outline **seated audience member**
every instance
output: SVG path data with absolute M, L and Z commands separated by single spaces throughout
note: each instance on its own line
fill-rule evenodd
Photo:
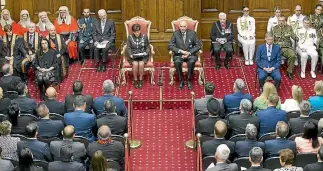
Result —
M 91 159 L 91 162 L 90 171 L 117 171 L 114 169 L 109 169 L 109 168 L 106 157 L 104 155 L 102 151 L 98 150 L 99 151 L 96 151 L 93 155 Z
M 61 131 L 64 129 L 64 125 L 62 121 L 60 120 L 51 120 L 49 117 L 49 111 L 46 105 L 42 103 L 40 103 L 37 108 L 38 117 L 39 115 L 40 119 L 37 121 L 38 131 L 38 137 L 56 137 L 61 135 Z
M 17 87 L 18 83 L 22 82 L 21 78 L 17 76 L 13 76 L 12 73 L 12 69 L 10 69 L 11 65 L 9 64 L 4 64 L 2 67 L 2 71 L 3 75 L 0 79 L 0 86 L 3 90 L 3 93 L 4 97 L 10 98 L 11 100 L 15 98 L 15 97 L 12 96 L 12 97 L 6 92 L 9 91 L 14 91 L 18 92 Z
M 220 144 L 217 148 L 215 154 L 216 165 L 213 167 L 207 169 L 206 171 L 219 171 L 224 170 L 233 171 L 237 171 L 239 170 L 237 164 L 233 163 L 227 164 L 227 159 L 228 161 L 231 152 L 230 151 L 229 147 L 225 144 Z
M 203 142 L 202 147 L 202 152 L 203 156 L 213 156 L 216 151 L 217 147 L 221 144 L 225 144 L 229 147 L 231 152 L 230 155 L 232 157 L 234 153 L 235 146 L 234 142 L 229 141 L 224 138 L 227 132 L 227 126 L 225 122 L 223 121 L 217 121 L 214 126 L 214 139 Z
M 223 100 L 218 98 L 213 97 L 215 86 L 212 82 L 206 82 L 204 86 L 205 94 L 206 94 L 205 97 L 201 98 L 202 99 L 197 99 L 194 101 L 194 105 L 195 115 L 200 114 L 208 114 L 207 105 L 208 100 L 211 98 L 215 98 L 220 104 L 220 111 L 219 116 L 223 117 L 224 119 L 225 113 L 223 104 Z
M 318 149 L 323 142 L 323 139 L 320 137 L 318 137 L 318 127 L 316 123 L 311 120 L 308 120 L 304 125 L 304 132 L 302 137 L 296 137 L 295 140 L 296 145 L 298 153 L 317 153 Z
M 18 93 L 19 97 L 10 101 L 13 103 L 17 103 L 19 105 L 19 109 L 21 114 L 31 114 L 36 115 L 36 111 L 35 110 L 37 106 L 36 100 L 31 98 L 27 97 L 28 91 L 28 87 L 22 82 L 17 85 Z
M 214 98 L 210 98 L 207 102 L 207 109 L 209 113 L 209 114 L 208 118 L 200 120 L 199 121 L 197 124 L 197 127 L 196 132 L 200 133 L 204 135 L 212 135 L 214 132 L 214 126 L 217 121 L 222 120 L 218 115 L 218 114 L 220 110 L 220 103 Z M 224 122 L 226 122 L 225 120 Z
M 103 125 L 107 125 L 110 127 L 112 135 L 113 134 L 122 135 L 125 133 L 127 126 L 127 120 L 125 117 L 119 116 L 118 116 L 116 112 L 116 108 L 115 104 L 112 99 L 107 99 L 104 104 L 105 110 L 105 112 L 99 115 L 101 115 L 102 116 L 97 119 L 97 127 L 99 128 Z
M 10 158 L 16 161 L 18 161 L 17 147 L 17 143 L 21 140 L 19 138 L 10 136 L 12 124 L 8 121 L 4 121 L 0 123 L 0 148 L 2 148 L 2 154 L 1 152 L 3 158 L 4 157 Z
M 266 158 L 275 157 L 279 156 L 279 151 L 286 148 L 291 149 L 296 155 L 296 144 L 294 141 L 288 140 L 286 139 L 286 135 L 287 137 L 289 131 L 288 126 L 285 122 L 281 121 L 279 121 L 276 126 L 276 135 L 277 135 L 276 139 L 272 140 L 269 140 L 265 141 L 265 154 Z
M 226 113 L 230 113 L 235 111 L 239 111 L 239 109 L 240 103 L 242 99 L 247 99 L 251 101 L 253 100 L 251 95 L 247 93 L 243 93 L 243 92 L 245 88 L 245 84 L 243 80 L 239 78 L 240 79 L 236 79 L 234 83 L 233 88 L 234 93 L 232 94 L 225 95 L 223 101 Z
M 50 150 L 53 157 L 54 161 L 59 161 L 60 159 L 60 149 L 61 149 L 63 145 L 68 145 L 72 146 L 73 150 L 73 159 L 78 162 L 83 163 L 86 158 L 86 151 L 85 146 L 83 143 L 79 142 L 75 142 L 73 141 L 75 134 L 75 130 L 73 126 L 71 125 L 69 125 L 65 127 L 63 131 L 63 140 L 56 141 L 52 141 L 50 144 Z
M 45 143 L 37 140 L 38 128 L 36 123 L 31 123 L 26 126 L 26 133 L 27 139 L 25 140 L 20 141 L 17 146 L 18 152 L 25 148 L 27 148 L 31 150 L 33 154 L 33 157 L 38 160 L 41 160 L 49 162 L 52 161 L 52 156 L 51 156 L 48 144 Z
M 97 150 L 102 150 L 103 153 L 106 158 L 109 159 L 119 162 L 120 165 L 122 165 L 125 151 L 124 146 L 121 142 L 112 140 L 111 137 L 111 131 L 109 127 L 105 125 L 104 125 L 100 127 L 98 131 L 98 141 L 89 144 L 87 151 L 88 156 L 92 158 Z
M 299 111 L 300 109 L 300 104 L 303 100 L 303 91 L 301 87 L 296 85 L 293 85 L 292 88 L 292 99 L 286 99 L 284 104 L 281 105 L 281 109 L 287 111 L 285 112 L 295 111 Z
M 2 157 L 3 157 L 2 153 L 2 149 L 0 146 L 0 170 L 3 171 L 13 171 L 14 169 L 14 167 L 12 163 L 8 160 L 3 160 Z
M 247 124 L 245 133 L 247 137 L 248 138 L 244 141 L 237 141 L 235 147 L 235 151 L 236 155 L 235 156 L 239 158 L 242 157 L 248 157 L 249 153 L 252 148 L 257 147 L 261 148 L 263 152 L 265 149 L 265 144 L 262 142 L 258 142 L 257 139 L 257 128 L 252 124 Z
M 311 109 L 310 113 L 311 113 L 318 110 L 323 110 L 323 82 L 321 79 L 320 81 L 316 81 L 314 86 L 315 96 L 310 96 L 308 100 L 311 105 Z
M 231 137 L 238 134 L 244 134 L 247 124 L 251 123 L 252 124 L 256 126 L 256 128 L 259 128 L 259 121 L 258 117 L 252 115 L 252 102 L 247 99 L 242 99 L 240 103 L 240 108 L 239 106 L 240 114 L 234 115 L 229 116 L 228 120 L 228 124 L 231 130 L 232 130 Z
M 14 134 L 18 134 L 25 135 L 26 133 L 26 127 L 30 122 L 34 121 L 33 118 L 29 117 L 25 118 L 20 117 L 19 105 L 16 103 L 11 103 L 9 107 L 8 108 L 8 115 L 10 120 L 12 124 L 11 133 Z
M 15 171 L 46 171 L 41 167 L 39 167 L 34 164 L 34 157 L 35 157 L 32 152 L 32 150 L 27 148 L 24 148 L 19 151 L 19 164 Z M 37 159 L 36 157 L 35 159 Z
M 257 147 L 254 147 L 250 150 L 249 155 L 249 160 L 251 164 L 251 167 L 246 171 L 270 171 L 272 170 L 268 169 L 262 167 L 263 155 L 263 150 L 261 148 Z
M 290 149 L 284 149 L 279 152 L 280 156 L 280 163 L 282 167 L 283 168 L 275 169 L 273 170 L 275 171 L 302 171 L 304 170 L 300 167 L 297 167 L 293 166 L 294 158 L 294 152 Z
M 127 117 L 127 112 L 128 112 L 123 99 L 119 97 L 113 95 L 114 93 L 114 83 L 110 80 L 105 80 L 103 83 L 103 87 L 104 95 L 95 99 L 93 103 L 93 107 L 94 111 L 97 115 L 102 113 L 103 111 L 104 113 L 104 103 L 107 99 L 111 99 L 115 102 L 116 106 L 116 111 L 118 115 L 122 116 Z
M 312 119 L 309 117 L 309 113 L 311 108 L 311 106 L 308 101 L 302 101 L 300 104 L 300 109 L 301 115 L 297 118 L 291 118 L 288 123 L 289 124 L 289 128 L 291 132 L 290 135 L 292 135 L 302 133 L 304 132 L 304 124 L 309 120 L 311 120 L 317 124 L 319 122 L 316 120 Z
M 75 97 L 78 96 L 83 96 L 85 99 L 86 103 L 86 107 L 85 112 L 88 113 L 92 113 L 92 111 L 93 99 L 91 95 L 86 95 L 82 94 L 83 88 L 83 83 L 80 81 L 75 81 L 73 85 L 73 94 L 67 95 L 65 98 L 65 109 L 66 113 L 70 112 L 74 112 L 75 109 L 73 103 L 74 105 Z
M 74 112 L 66 113 L 64 116 L 64 121 L 65 125 L 73 125 L 75 129 L 75 134 L 78 136 L 82 136 L 87 138 L 91 140 L 89 141 L 94 141 L 95 138 L 93 134 L 93 131 L 96 127 L 96 119 L 94 114 L 89 114 L 84 112 L 86 108 L 86 102 L 84 96 L 80 95 L 75 97 L 74 106 L 75 106 L 75 110 Z
M 63 145 L 60 150 L 60 161 L 54 161 L 49 163 L 48 166 L 48 171 L 86 171 L 85 167 L 80 163 L 73 160 L 73 154 L 74 150 L 71 145 Z
M 54 87 L 49 87 L 48 89 L 47 87 L 46 93 L 47 99 L 44 104 L 46 105 L 49 111 L 49 113 L 54 113 L 62 115 L 65 113 L 65 108 L 64 103 L 57 101 L 56 98 L 57 93 Z
M 3 97 L 3 90 L 0 86 L 0 113 L 3 114 L 7 115 L 8 113 L 8 108 L 10 104 L 11 100 L 8 98 Z
M 276 125 L 278 121 L 285 121 L 286 123 L 286 111 L 285 111 L 278 109 L 277 110 L 277 106 L 279 101 L 279 96 L 275 95 L 277 94 L 273 94 L 268 96 L 268 108 L 264 110 L 260 110 L 255 114 L 258 116 L 260 125 L 259 132 L 259 137 L 265 134 L 270 132 L 274 132 L 275 130 Z
M 314 163 L 308 164 L 304 167 L 304 171 L 322 171 L 323 169 L 323 146 L 320 146 L 320 147 L 317 153 L 318 162 Z
M 278 94 L 276 89 L 274 85 L 270 82 L 266 82 L 263 87 L 263 90 L 260 96 L 255 99 L 253 103 L 253 110 L 256 111 L 260 110 L 265 109 L 268 107 L 268 96 L 272 94 Z M 280 109 L 281 107 L 281 102 L 279 98 L 279 101 L 276 107 L 276 108 Z

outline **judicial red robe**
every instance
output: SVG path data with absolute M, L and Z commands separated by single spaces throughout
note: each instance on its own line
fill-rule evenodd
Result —
M 12 25 L 12 29 L 13 33 L 18 35 L 22 35 L 21 28 L 21 26 L 14 21 L 13 21 L 11 25 Z M 0 26 L 0 36 L 4 36 L 5 32 L 3 29 L 1 25 Z

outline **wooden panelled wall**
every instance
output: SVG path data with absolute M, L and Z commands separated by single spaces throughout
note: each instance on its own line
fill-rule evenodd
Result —
M 212 24 L 218 17 L 219 12 L 223 12 L 227 13 L 228 19 L 236 24 L 236 20 L 241 13 L 241 7 L 246 4 L 250 9 L 250 15 L 254 17 L 256 21 L 257 44 L 262 43 L 266 30 L 266 28 L 269 17 L 273 15 L 273 8 L 280 5 L 283 15 L 288 16 L 294 12 L 295 5 L 300 4 L 303 8 L 303 14 L 307 15 L 314 12 L 314 7 L 318 0 L 7 0 L 6 8 L 10 10 L 14 19 L 18 22 L 21 9 L 26 9 L 30 12 L 33 22 L 38 20 L 37 14 L 41 11 L 46 11 L 50 13 L 49 16 L 52 20 L 57 17 L 57 11 L 60 6 L 67 5 L 72 15 L 77 18 L 81 17 L 83 8 L 88 8 L 96 14 L 99 9 L 106 9 L 108 13 L 108 17 L 116 22 L 117 38 L 118 45 L 125 39 L 125 31 L 123 22 L 135 16 L 140 16 L 152 21 L 151 32 L 151 42 L 156 48 L 156 57 L 160 59 L 164 58 L 168 55 L 167 45 L 172 33 L 170 22 L 179 17 L 185 15 L 197 20 L 200 22 L 198 30 L 198 37 L 203 40 L 203 50 L 209 50 L 210 43 L 209 36 Z

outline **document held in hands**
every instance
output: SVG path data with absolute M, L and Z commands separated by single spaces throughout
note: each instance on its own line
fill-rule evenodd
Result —
M 108 42 L 109 41 L 104 41 L 102 42 L 97 44 L 96 47 L 100 49 L 101 49 L 105 48 Z

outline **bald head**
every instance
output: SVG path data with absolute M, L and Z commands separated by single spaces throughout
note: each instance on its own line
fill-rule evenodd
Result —
M 71 125 L 69 125 L 65 127 L 63 131 L 63 138 L 66 139 L 73 139 L 75 134 L 75 130 L 73 126 Z
M 46 96 L 50 99 L 55 99 L 56 97 L 56 93 L 57 93 L 55 89 L 56 88 L 50 87 L 46 90 Z
M 101 140 L 108 140 L 111 136 L 111 132 L 110 128 L 106 125 L 104 125 L 100 127 L 98 131 L 98 138 Z
M 187 26 L 188 25 L 186 21 L 182 20 L 181 22 L 180 20 L 180 26 L 179 24 L 180 30 L 182 33 L 185 32 L 186 32 Z

